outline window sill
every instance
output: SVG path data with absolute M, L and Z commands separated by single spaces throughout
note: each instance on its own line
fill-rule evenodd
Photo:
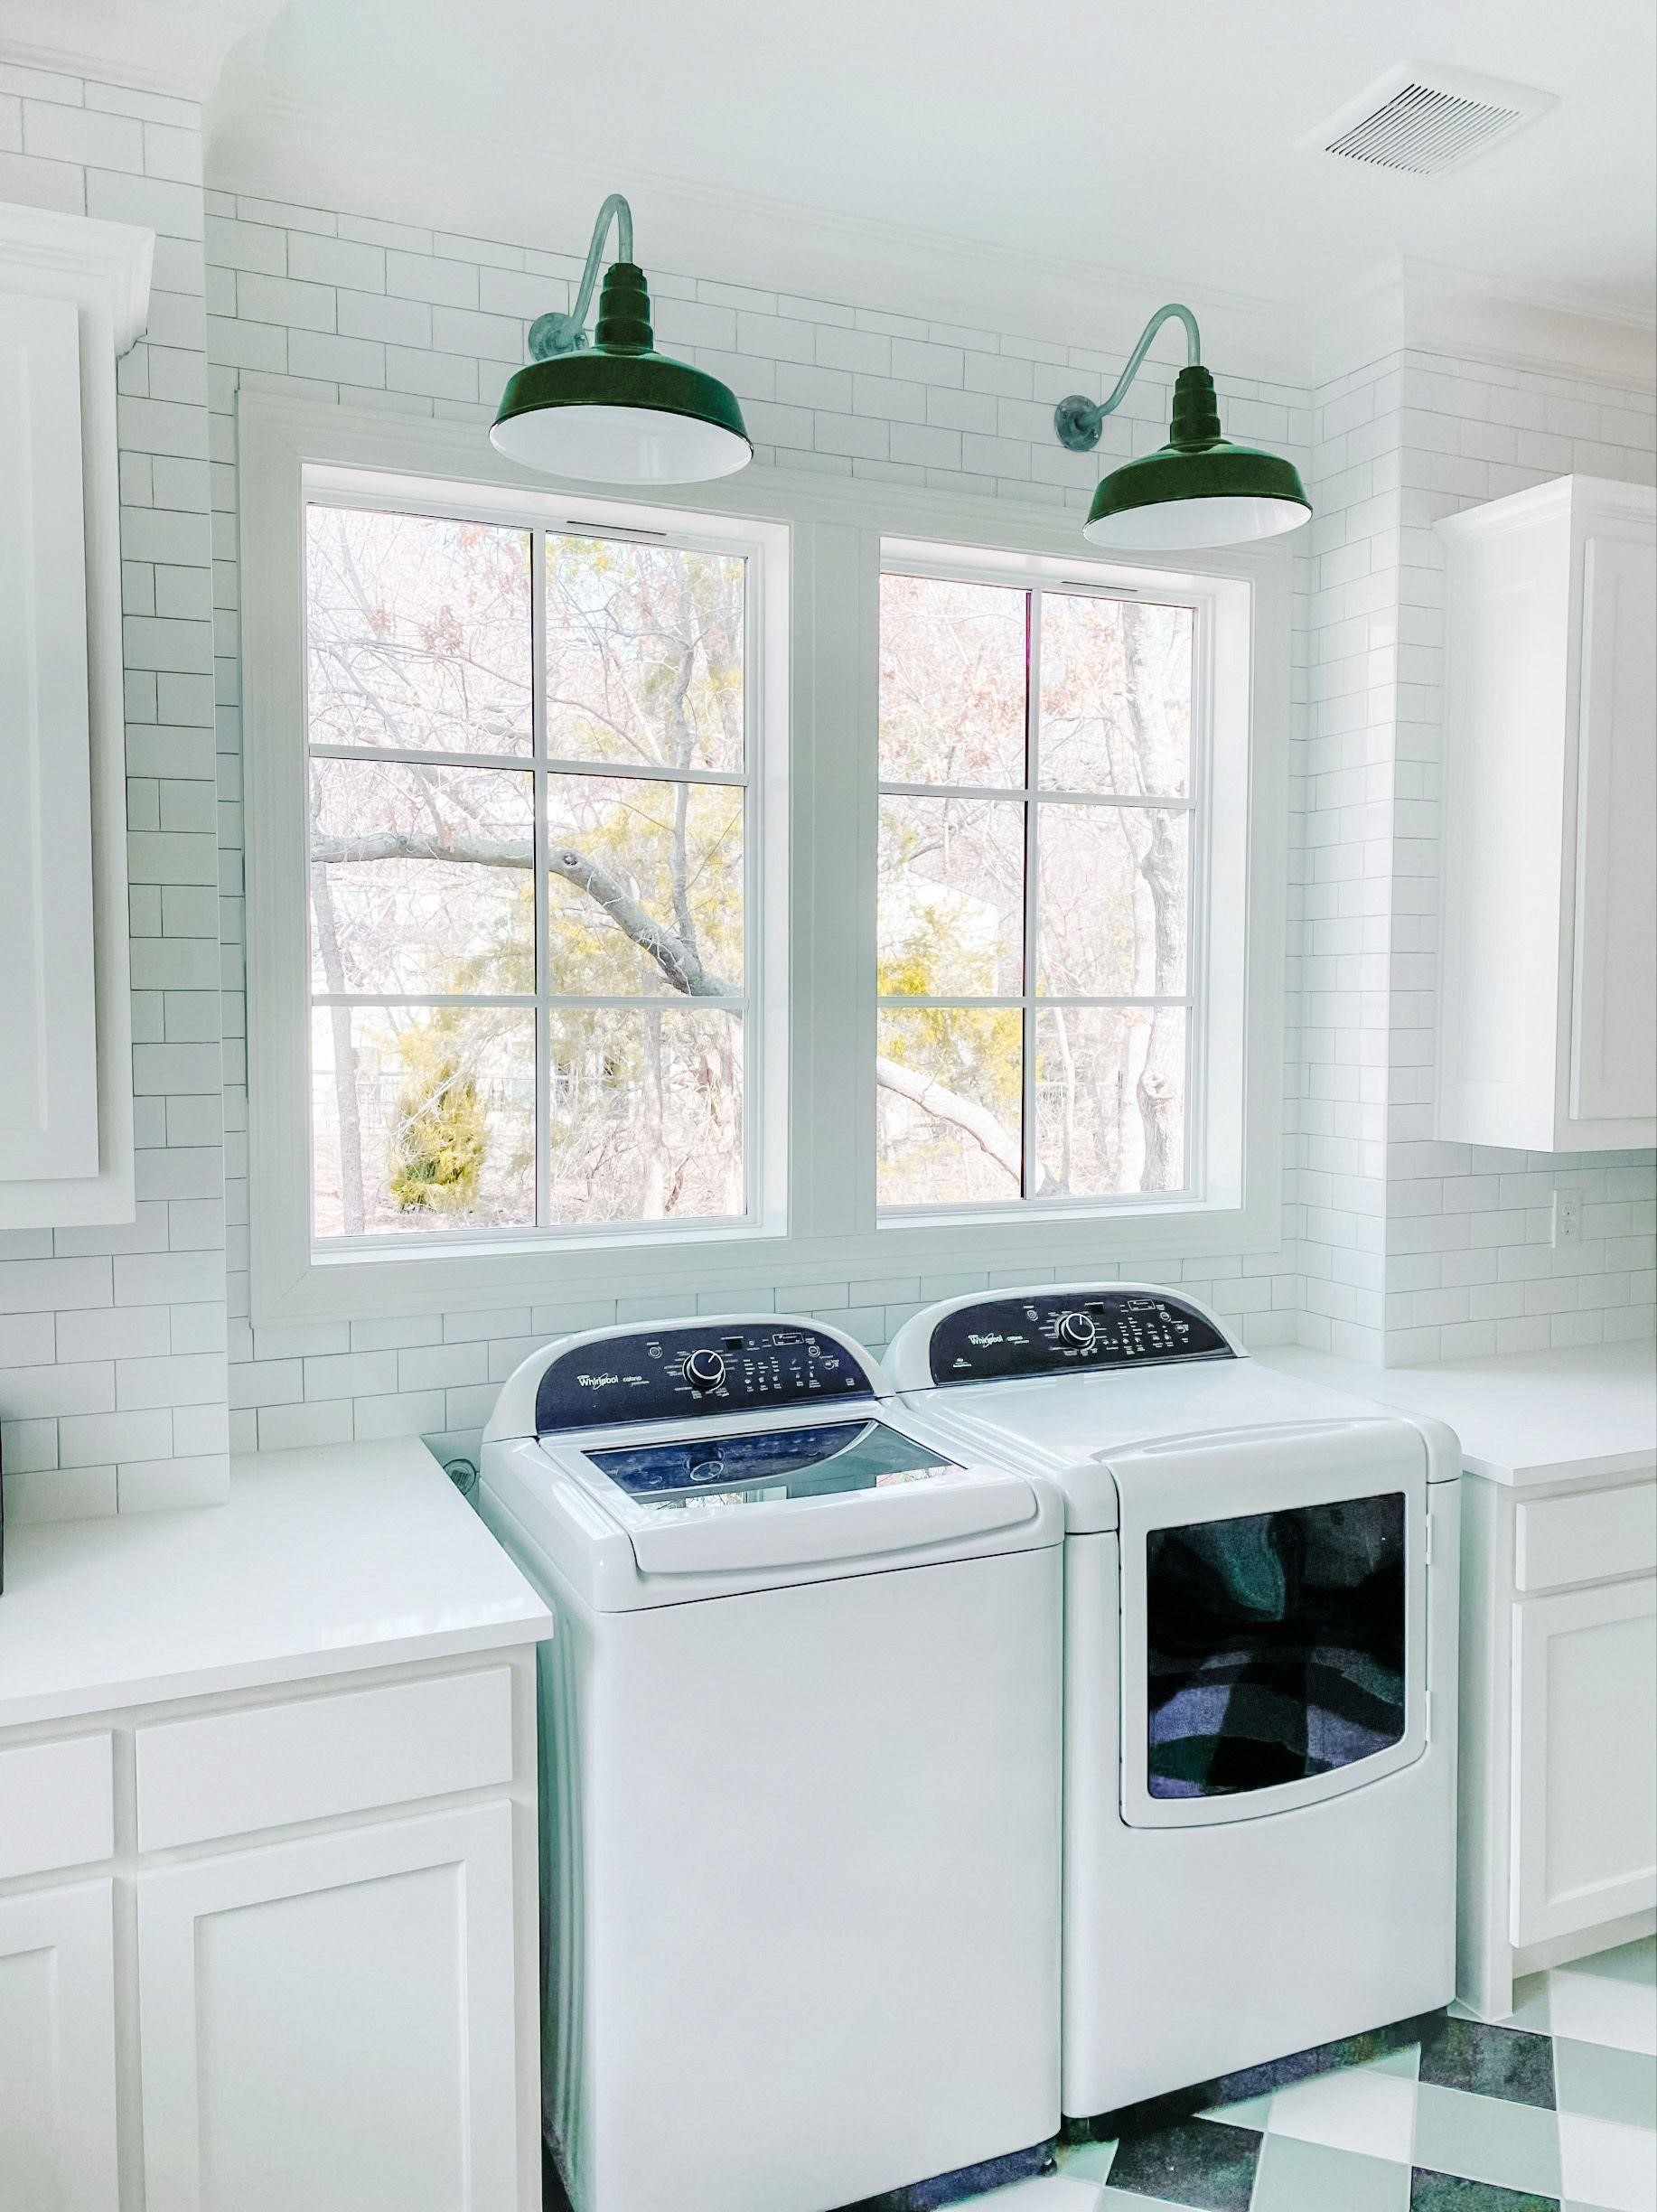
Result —
M 1043 1214 L 1013 1221 L 902 1219 L 849 1235 L 805 1237 L 742 1226 L 643 1241 L 633 1238 L 372 1252 L 359 1250 L 312 1258 L 285 1280 L 256 1264 L 252 1288 L 255 1323 L 348 1319 L 514 1307 L 562 1307 L 650 1297 L 689 1313 L 771 1302 L 786 1308 L 792 1286 L 845 1286 L 851 1304 L 861 1280 L 890 1284 L 943 1273 L 1021 1274 L 1034 1280 L 1063 1273 L 1143 1271 L 1172 1261 L 1278 1248 L 1283 1235 L 1276 1184 L 1250 1204 L 1165 1204 L 1100 1214 Z

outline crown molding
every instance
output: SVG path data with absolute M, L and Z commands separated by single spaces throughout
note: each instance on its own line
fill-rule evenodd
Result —
M 1563 287 L 1527 287 L 1445 264 L 1402 257 L 1366 274 L 1313 325 L 1311 370 L 1319 384 L 1407 348 L 1555 376 L 1578 378 L 1645 395 L 1657 389 L 1657 320 Z
M 0 36 L 0 60 L 23 67 L 202 103 L 214 91 L 230 52 L 246 37 L 267 27 L 280 0 L 6 0 L 4 34 Z
M 580 256 L 599 199 L 623 190 L 634 206 L 642 262 L 655 273 L 697 276 L 981 331 L 1016 333 L 1101 356 L 1097 372 L 1114 372 L 1151 313 L 1181 287 L 1177 271 L 1156 277 L 895 223 L 857 219 L 778 199 L 742 193 L 630 166 L 581 163 L 534 145 L 326 112 L 231 73 L 208 117 L 207 181 L 216 189 Z M 1306 329 L 1297 308 L 1258 297 L 1208 289 L 1183 293 L 1202 322 L 1205 357 L 1219 374 L 1301 385 L 1306 378 Z
M 0 260 L 10 286 L 22 275 L 29 280 L 24 288 L 89 305 L 95 302 L 106 311 L 116 359 L 124 354 L 142 335 L 147 322 L 155 234 L 138 227 L 10 203 L 0 203 Z

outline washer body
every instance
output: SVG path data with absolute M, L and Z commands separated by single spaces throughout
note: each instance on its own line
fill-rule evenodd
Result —
M 577 2212 L 819 2212 L 1039 2143 L 1058 2126 L 1062 1504 L 1047 1484 L 944 1452 L 900 1406 L 858 1346 L 822 1325 L 771 1315 L 588 1333 L 538 1352 L 508 1381 L 484 1438 L 480 1509 L 549 1604 L 557 1631 L 541 1651 L 544 2126 Z
M 1455 1821 L 1459 1448 L 1449 1429 L 1260 1369 L 1194 1302 L 1151 1286 L 1042 1287 L 949 1300 L 911 1319 L 889 1347 L 887 1373 L 940 1439 L 1054 1484 L 1066 1499 L 1063 2110 L 1076 2122 L 1444 2005 L 1454 1996 Z

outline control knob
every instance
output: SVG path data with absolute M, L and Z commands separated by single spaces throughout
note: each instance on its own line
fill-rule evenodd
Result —
M 1063 1313 L 1058 1318 L 1055 1333 L 1061 1344 L 1075 1348 L 1087 1349 L 1093 1345 L 1097 1334 L 1095 1323 L 1087 1313 L 1071 1310 Z
M 692 1387 L 699 1391 L 707 1391 L 718 1388 L 726 1380 L 727 1364 L 720 1353 L 709 1348 L 698 1348 L 688 1353 L 684 1372 Z

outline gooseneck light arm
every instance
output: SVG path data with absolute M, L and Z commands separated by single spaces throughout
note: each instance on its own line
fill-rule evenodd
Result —
M 596 219 L 584 269 L 573 305 L 567 314 L 549 313 L 536 319 L 529 332 L 529 351 L 532 361 L 547 360 L 576 351 L 586 344 L 585 325 L 605 241 L 613 220 L 616 229 L 617 259 L 630 264 L 633 258 L 633 233 L 632 210 L 625 197 L 615 192 L 605 199 Z
M 1103 419 L 1122 403 L 1163 323 L 1171 319 L 1179 319 L 1186 333 L 1188 366 L 1200 364 L 1201 344 L 1197 323 L 1190 309 L 1178 303 L 1171 303 L 1159 308 L 1148 320 L 1109 396 L 1100 403 L 1074 394 L 1060 402 L 1054 412 L 1054 428 L 1061 444 L 1072 452 L 1091 452 L 1099 443 Z

